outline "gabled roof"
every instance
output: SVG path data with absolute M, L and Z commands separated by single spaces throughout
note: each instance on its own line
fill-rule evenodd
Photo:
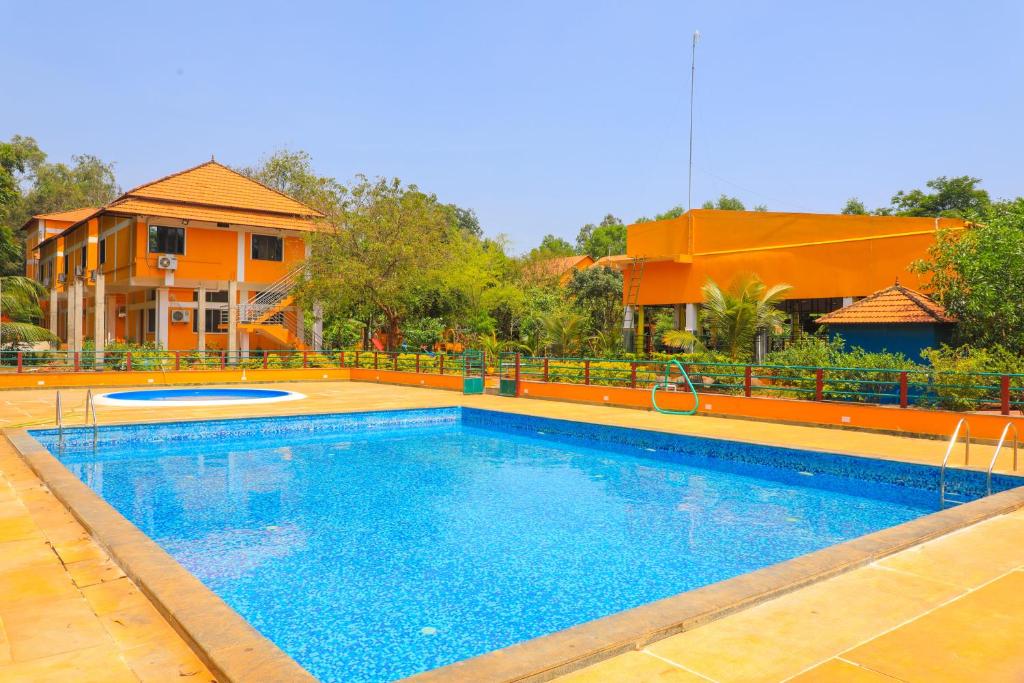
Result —
M 133 188 L 110 204 L 109 209 L 129 198 L 163 202 L 192 204 L 298 216 L 318 217 L 322 214 L 282 193 L 237 172 L 213 160 L 194 167 Z
M 39 214 L 33 216 L 20 228 L 23 230 L 29 227 L 37 220 L 47 220 L 74 223 L 89 217 L 98 210 L 96 207 L 86 207 L 65 211 L 61 211 Z
M 820 324 L 884 324 L 888 323 L 907 324 L 938 324 L 953 323 L 957 320 L 949 315 L 941 305 L 920 292 L 901 286 L 898 281 L 892 286 L 874 293 L 848 306 L 817 318 L 816 322 Z

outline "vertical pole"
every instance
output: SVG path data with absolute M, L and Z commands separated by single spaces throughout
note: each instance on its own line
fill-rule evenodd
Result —
M 94 347 L 95 351 L 94 362 L 94 369 L 101 370 L 104 362 L 104 353 L 107 330 L 106 311 L 105 277 L 103 273 L 96 272 L 94 288 Z
M 174 366 L 175 371 L 180 371 L 180 351 L 175 351 L 175 368 Z
M 630 369 L 631 375 L 630 380 L 630 384 L 633 389 L 637 388 L 637 362 L 630 362 Z
M 374 368 L 375 370 L 379 369 L 379 353 L 378 351 L 374 351 Z
M 263 353 L 263 368 L 266 369 L 268 368 L 269 360 L 269 354 L 268 350 L 264 350 Z
M 73 372 L 80 372 L 80 354 L 78 351 L 74 351 L 73 356 Z
M 908 372 L 904 371 L 900 372 L 899 385 L 899 399 L 901 408 L 907 408 L 909 402 L 908 379 Z
M 59 293 L 54 285 L 49 292 L 49 306 L 48 315 L 49 329 L 52 334 L 56 336 L 58 335 L 58 321 Z
M 398 371 L 398 365 L 399 353 L 395 352 L 393 356 L 393 369 L 394 371 Z
M 549 357 L 545 356 L 543 366 L 543 380 L 546 384 L 549 380 Z
M 1000 381 L 1001 415 L 1010 415 L 1010 377 L 1007 375 L 1002 375 Z
M 590 385 L 590 360 L 585 358 L 584 363 L 584 385 Z
M 445 353 L 443 352 L 439 354 L 439 374 L 443 376 L 445 371 L 444 372 Z
M 695 81 L 695 53 L 696 45 L 700 37 L 699 31 L 695 31 L 693 35 L 691 54 L 691 77 L 690 100 L 689 143 L 688 180 L 687 211 L 692 208 L 692 172 L 693 150 L 693 117 L 694 103 Z
M 345 367 L 345 351 L 341 349 L 339 359 L 340 367 Z
M 126 371 L 132 371 L 132 354 L 130 351 L 126 353 Z
M 18 350 L 17 355 L 17 372 L 22 374 L 23 370 L 23 352 Z
M 520 381 L 521 377 L 521 354 L 516 351 L 515 358 L 515 396 L 517 397 L 521 396 L 521 385 Z
M 420 372 L 420 354 L 416 352 L 415 357 L 415 371 L 418 375 Z
M 746 365 L 744 373 L 744 395 L 749 398 L 752 393 L 752 369 L 750 365 Z
M 238 304 L 238 283 L 235 279 L 228 282 L 228 308 L 229 312 L 228 323 L 228 352 L 234 355 L 238 347 L 238 332 L 237 327 L 239 315 Z
M 226 368 L 226 352 L 222 350 L 220 354 L 220 369 L 223 370 Z
M 303 349 L 302 356 L 302 366 L 304 369 L 307 368 L 308 364 L 308 351 L 304 350 Z
M 206 287 L 200 286 L 197 290 L 197 301 L 196 324 L 198 338 L 197 343 L 198 352 L 204 353 L 206 349 Z
M 815 401 L 823 401 L 823 376 L 824 372 L 822 368 L 818 368 L 816 371 L 815 396 Z
M 360 354 L 359 350 L 355 350 L 355 355 L 353 367 L 357 368 L 358 370 L 359 366 L 359 354 Z

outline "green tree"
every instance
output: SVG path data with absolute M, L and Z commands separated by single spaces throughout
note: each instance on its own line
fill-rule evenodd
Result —
M 578 313 L 562 310 L 550 313 L 541 319 L 541 324 L 546 348 L 555 356 L 575 356 L 581 352 L 587 335 L 587 319 Z
M 892 215 L 928 217 L 957 217 L 962 218 L 972 215 L 982 215 L 989 209 L 991 202 L 988 192 L 978 187 L 980 179 L 967 176 L 951 177 L 941 176 L 926 182 L 926 187 L 933 191 L 929 192 L 918 189 L 897 192 L 891 199 L 891 206 L 886 209 L 880 209 L 880 213 Z
M 587 254 L 595 258 L 611 255 L 625 253 L 627 228 L 618 218 L 609 214 L 602 223 L 597 226 L 588 225 L 581 229 L 580 234 L 577 238 L 577 252 Z
M 326 214 L 334 209 L 344 193 L 344 187 L 334 178 L 318 175 L 312 167 L 312 156 L 303 150 L 293 151 L 283 149 L 274 152 L 260 161 L 256 165 L 237 169 L 241 173 Z
M 404 185 L 397 179 L 369 179 L 359 175 L 353 185 L 341 191 L 338 201 L 328 214 L 320 230 L 309 234 L 310 256 L 310 280 L 304 284 L 301 294 L 304 301 L 321 300 L 337 310 L 348 310 L 362 303 L 368 304 L 384 317 L 390 348 L 395 349 L 402 321 L 421 306 L 425 293 L 431 290 L 445 268 L 451 266 L 446 257 L 457 234 L 450 210 L 433 195 L 422 192 L 414 185 Z
M 730 196 L 723 193 L 718 199 L 713 201 L 709 200 L 703 203 L 701 209 L 707 209 L 727 210 L 736 211 L 746 211 L 745 204 L 738 198 Z
M 466 209 L 450 203 L 447 207 L 453 212 L 455 224 L 466 234 L 475 237 L 479 239 L 483 238 L 483 231 L 476 213 L 473 209 Z
M 859 198 L 851 197 L 847 201 L 840 213 L 846 215 L 867 215 L 868 212 L 863 202 Z
M 753 352 L 754 341 L 758 333 L 770 331 L 778 332 L 786 320 L 786 314 L 776 306 L 792 286 L 785 284 L 778 284 L 768 288 L 755 274 L 736 279 L 728 290 L 724 290 L 710 278 L 702 288 L 704 300 L 702 305 L 703 319 L 710 333 L 713 345 L 725 353 L 733 360 L 748 360 Z
M 21 276 L 0 277 L 0 347 L 7 345 L 18 345 L 28 343 L 58 341 L 47 329 L 37 325 L 43 316 L 39 303 L 46 290 L 42 285 L 31 279 Z
M 587 269 L 574 271 L 566 287 L 566 292 L 576 308 L 588 318 L 591 329 L 598 331 L 617 330 L 621 329 L 623 289 L 623 276 L 621 272 L 607 267 L 592 267 Z
M 562 257 L 574 255 L 576 251 L 572 244 L 562 238 L 551 234 L 547 234 L 542 239 L 540 245 L 532 250 L 527 257 L 530 259 L 545 259 Z
M 1024 282 L 1024 198 L 991 204 L 986 215 L 977 217 L 977 224 L 970 229 L 958 231 L 940 231 L 926 258 L 912 264 L 912 270 L 928 277 L 927 288 L 958 322 L 957 337 L 961 342 L 979 346 L 1000 345 L 1018 354 L 1024 354 Z

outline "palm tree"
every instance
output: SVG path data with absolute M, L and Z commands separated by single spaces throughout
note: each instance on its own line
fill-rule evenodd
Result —
M 40 342 L 54 342 L 58 340 L 50 331 L 34 323 L 43 317 L 39 299 L 47 292 L 39 282 L 23 276 L 8 276 L 0 278 L 0 346 L 7 344 L 26 344 Z
M 541 323 L 547 347 L 555 356 L 566 356 L 578 354 L 582 348 L 587 328 L 587 318 L 581 315 L 571 312 L 553 312 L 541 318 Z
M 506 352 L 525 351 L 524 345 L 518 342 L 509 340 L 499 340 L 495 332 L 491 330 L 490 334 L 479 334 L 476 339 L 476 344 L 483 353 L 490 367 L 496 367 L 499 362 L 501 353 Z
M 695 350 L 704 348 L 698 337 L 691 330 L 682 330 L 672 329 L 664 332 L 662 336 L 662 343 L 666 346 L 675 349 L 685 348 Z
M 614 358 L 621 354 L 623 350 L 623 344 L 622 331 L 617 329 L 608 329 L 599 331 L 590 338 L 590 346 L 593 353 L 599 357 L 608 358 Z
M 779 332 L 786 319 L 786 313 L 775 306 L 792 287 L 787 284 L 778 284 L 768 288 L 756 275 L 750 275 L 736 280 L 728 290 L 722 289 L 710 278 L 702 289 L 704 297 L 703 307 L 705 323 L 710 331 L 713 342 L 734 360 L 747 359 L 752 354 L 755 337 L 760 333 L 768 331 Z

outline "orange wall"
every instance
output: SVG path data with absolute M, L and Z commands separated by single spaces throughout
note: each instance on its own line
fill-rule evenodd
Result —
M 350 368 L 351 380 L 358 381 L 414 385 L 435 388 L 461 391 L 463 387 L 463 377 L 459 375 L 452 375 L 420 374 L 408 372 L 385 370 L 377 370 L 370 368 Z
M 710 277 L 724 287 L 741 275 L 755 273 L 768 284 L 787 283 L 794 286 L 787 298 L 818 298 L 867 295 L 892 284 L 896 278 L 915 289 L 924 286 L 920 278 L 906 270 L 911 262 L 924 256 L 934 240 L 935 219 L 925 218 L 859 216 L 696 210 L 678 219 L 632 225 L 628 230 L 628 254 L 658 259 L 646 263 L 641 282 L 639 304 L 697 303 L 703 299 L 700 289 Z M 964 226 L 962 220 L 940 219 L 939 226 L 954 229 Z M 629 283 L 628 267 L 624 283 Z
M 126 372 L 122 371 L 65 373 L 0 373 L 0 389 L 33 388 L 94 387 L 117 386 L 195 384 L 217 384 L 242 382 L 243 371 L 239 369 L 222 370 L 191 370 L 156 372 Z M 292 369 L 245 369 L 246 382 L 333 380 L 346 380 L 350 378 L 349 368 L 296 368 Z M 399 374 L 416 376 L 411 373 L 396 373 Z
M 849 403 L 802 401 L 772 398 L 734 396 L 722 394 L 700 394 L 701 405 L 700 414 L 729 416 L 807 424 L 855 427 L 866 429 L 943 437 L 948 438 L 964 414 L 950 411 L 898 408 Z M 651 409 L 651 390 L 526 381 L 521 383 L 524 397 L 545 398 L 644 408 Z M 973 438 L 996 440 L 1008 421 L 1012 421 L 1024 433 L 1024 418 L 987 414 L 971 414 L 969 418 Z M 690 409 L 693 404 L 692 396 L 685 393 L 659 392 L 658 401 L 663 408 L 681 410 Z

